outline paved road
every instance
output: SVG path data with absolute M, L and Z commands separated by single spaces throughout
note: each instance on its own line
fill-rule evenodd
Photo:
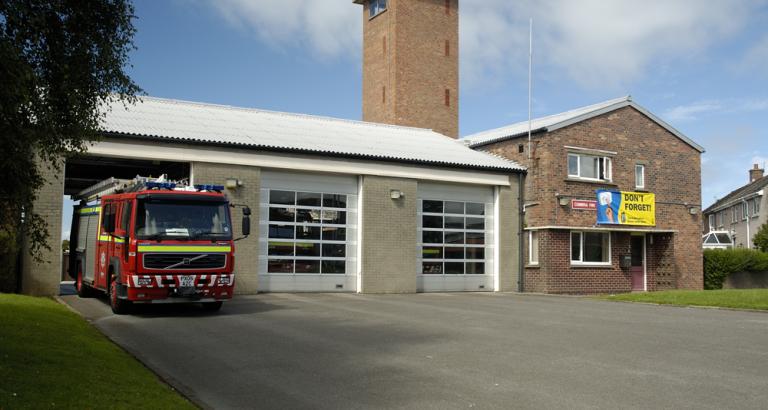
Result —
M 764 408 L 768 405 L 768 313 L 625 304 L 578 298 L 507 294 L 450 294 L 403 295 L 271 294 L 241 297 L 225 305 L 219 315 L 177 306 L 156 306 L 143 309 L 133 316 L 112 316 L 104 300 L 62 297 L 108 335 L 205 408 L 417 408 L 421 409 L 478 408 L 687 408 L 691 409 Z

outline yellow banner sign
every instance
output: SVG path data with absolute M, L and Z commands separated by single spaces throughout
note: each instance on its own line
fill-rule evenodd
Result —
M 648 226 L 655 226 L 655 194 L 644 192 L 631 192 L 617 191 L 597 190 L 597 224 L 604 224 L 627 225 Z

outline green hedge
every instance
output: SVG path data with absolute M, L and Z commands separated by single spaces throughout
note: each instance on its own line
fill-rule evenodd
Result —
M 714 289 L 722 289 L 723 283 L 730 274 L 743 271 L 768 271 L 768 253 L 761 252 L 756 250 L 746 249 L 710 249 L 704 251 L 704 288 L 709 290 Z

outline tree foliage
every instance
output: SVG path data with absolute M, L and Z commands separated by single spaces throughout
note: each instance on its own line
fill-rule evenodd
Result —
M 764 223 L 758 230 L 753 239 L 754 246 L 759 250 L 763 252 L 768 252 L 768 223 Z
M 18 243 L 21 236 L 29 237 L 30 251 L 36 257 L 42 248 L 47 248 L 48 231 L 43 219 L 31 208 L 38 192 L 45 182 L 42 171 L 47 167 L 62 174 L 63 159 L 83 151 L 89 142 L 98 139 L 98 125 L 104 113 L 100 108 L 105 102 L 119 100 L 130 103 L 141 90 L 125 72 L 133 45 L 133 7 L 128 0 L 97 0 L 91 1 L 61 0 L 1 0 L 0 5 L 0 145 L 3 149 L 0 158 L 0 238 L 11 238 L 1 243 Z

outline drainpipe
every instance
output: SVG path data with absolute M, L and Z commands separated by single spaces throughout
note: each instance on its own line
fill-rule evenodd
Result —
M 518 230 L 519 246 L 519 267 L 518 290 L 520 293 L 524 292 L 525 269 L 524 256 L 525 245 L 524 236 L 524 230 L 523 226 L 525 221 L 524 196 L 524 180 L 523 173 L 518 173 L 519 191 L 519 199 L 518 203 L 519 215 L 519 226 Z
M 751 249 L 750 240 L 751 242 L 750 227 L 750 218 L 748 205 L 746 201 L 746 199 L 742 199 L 743 208 L 746 212 L 745 211 L 746 217 L 746 247 L 747 249 Z

